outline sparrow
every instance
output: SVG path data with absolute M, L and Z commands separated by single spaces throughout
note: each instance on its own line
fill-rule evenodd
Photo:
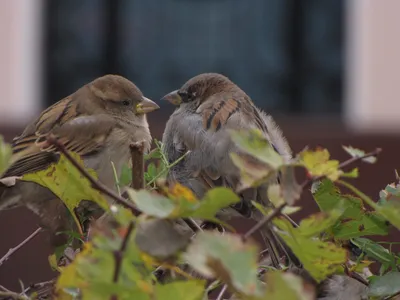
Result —
M 80 88 L 74 93 L 51 106 L 42 112 L 38 118 L 27 126 L 20 136 L 15 137 L 12 143 L 13 154 L 18 158 L 2 176 L 0 188 L 0 210 L 9 209 L 23 205 L 41 217 L 42 225 L 54 232 L 65 230 L 68 226 L 67 218 L 68 212 L 64 204 L 49 190 L 35 183 L 17 180 L 12 184 L 5 184 L 7 178 L 17 178 L 26 174 L 44 170 L 59 160 L 60 155 L 53 146 L 48 143 L 47 138 L 50 134 L 58 139 L 67 149 L 80 155 L 83 160 L 85 167 L 95 170 L 98 176 L 98 180 L 109 188 L 115 190 L 115 177 L 111 161 L 114 165 L 118 177 L 120 175 L 123 165 L 128 163 L 130 158 L 129 144 L 136 142 L 143 142 L 145 152 L 149 152 L 152 139 L 147 121 L 146 114 L 160 108 L 157 104 L 144 96 L 137 86 L 127 79 L 118 75 L 106 75 L 96 79 Z
M 167 183 L 172 184 L 176 182 L 189 187 L 200 199 L 207 190 L 216 186 L 225 186 L 237 191 L 240 180 L 240 170 L 232 163 L 229 153 L 241 153 L 231 139 L 229 131 L 234 130 L 259 129 L 275 150 L 288 162 L 292 159 L 292 152 L 281 131 L 272 118 L 255 106 L 250 97 L 227 77 L 216 73 L 205 73 L 196 76 L 187 81 L 181 88 L 164 96 L 161 101 L 166 100 L 177 107 L 167 122 L 162 140 L 165 154 L 171 164 L 187 153 L 185 157 L 172 167 L 167 175 Z M 235 211 L 245 217 L 259 220 L 263 217 L 260 212 L 252 207 L 251 201 L 256 200 L 266 206 L 270 205 L 267 195 L 267 184 L 240 192 L 242 202 L 222 212 L 217 216 L 226 220 L 226 216 L 235 215 Z M 270 252 L 277 252 L 276 248 L 270 242 L 276 235 L 267 227 L 261 232 Z M 277 254 L 274 258 L 275 265 L 279 264 Z M 278 245 L 282 244 L 280 239 Z

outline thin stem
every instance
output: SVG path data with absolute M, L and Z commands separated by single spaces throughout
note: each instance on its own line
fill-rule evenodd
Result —
M 120 249 L 114 252 L 114 257 L 116 262 L 115 265 L 115 269 L 113 278 L 113 282 L 116 283 L 118 280 L 122 263 L 122 261 L 123 255 L 127 247 L 128 241 L 131 234 L 133 230 L 133 226 L 134 226 L 133 222 L 130 222 L 125 236 L 122 242 Z
M 111 160 L 111 165 L 113 172 L 116 188 L 119 196 L 121 196 L 121 192 L 119 184 L 120 184 L 118 176 L 116 170 L 115 165 Z
M 245 240 L 246 240 L 252 235 L 265 225 L 272 221 L 273 219 L 274 218 L 280 214 L 281 214 L 282 209 L 287 205 L 287 203 L 283 203 L 274 209 L 274 211 L 270 214 L 265 216 L 258 222 L 252 227 L 244 234 L 242 239 Z
M 40 227 L 38 228 L 17 246 L 13 248 L 10 248 L 6 254 L 0 259 L 0 266 L 7 260 L 9 259 L 11 255 L 12 255 L 27 243 L 31 240 L 42 231 L 42 228 Z
M 362 192 L 360 191 L 352 185 L 346 182 L 341 180 L 337 180 L 336 183 L 338 183 L 342 185 L 350 190 L 362 199 L 362 200 L 373 208 L 376 209 L 378 208 L 377 204 L 368 196 Z
M 55 279 L 47 281 L 38 283 L 36 283 L 32 284 L 25 289 L 24 290 L 21 294 L 25 295 L 32 290 L 37 290 L 44 287 L 48 285 L 51 285 L 55 283 Z
M 188 155 L 191 151 L 188 151 L 179 158 L 171 164 L 163 168 L 163 170 L 159 173 L 151 180 L 147 183 L 148 186 L 152 184 L 159 178 L 165 174 L 168 170 L 179 163 L 182 159 Z
M 222 300 L 225 293 L 227 289 L 227 285 L 225 284 L 222 288 L 216 299 L 217 300 Z
M 121 205 L 131 210 L 134 214 L 139 215 L 141 212 L 131 203 L 118 195 L 113 191 L 98 181 L 89 174 L 86 169 L 73 158 L 62 143 L 57 140 L 54 136 L 51 135 L 46 138 L 48 142 L 56 147 L 58 151 L 60 151 L 79 171 L 83 176 L 87 178 L 92 185 L 92 187 L 105 195 L 109 196 L 111 198 Z
M 5 299 L 11 297 L 12 299 L 21 300 L 29 300 L 29 297 L 22 295 L 21 295 L 18 293 L 10 291 L 0 291 L 0 297 L 1 299 Z

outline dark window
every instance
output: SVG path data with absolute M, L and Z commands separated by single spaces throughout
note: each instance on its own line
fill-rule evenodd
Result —
M 177 88 L 192 76 L 204 72 L 219 72 L 228 76 L 248 93 L 257 105 L 271 112 L 318 113 L 341 113 L 344 60 L 343 26 L 344 0 L 215 0 L 211 1 L 177 0 L 67 0 L 47 0 L 46 45 L 46 104 L 51 104 L 69 94 L 83 84 L 106 73 L 118 73 L 134 81 L 148 97 L 157 100 L 166 93 Z

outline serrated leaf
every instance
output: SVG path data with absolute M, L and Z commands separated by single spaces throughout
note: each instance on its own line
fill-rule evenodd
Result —
M 159 194 L 150 192 L 145 190 L 135 191 L 132 189 L 128 189 L 128 193 L 139 209 L 146 214 L 152 216 L 160 218 L 168 218 L 172 219 L 189 217 L 198 218 L 209 220 L 215 220 L 215 215 L 220 209 L 240 201 L 239 197 L 234 192 L 227 188 L 218 187 L 208 191 L 202 200 L 197 199 L 191 190 L 179 184 L 175 184 L 167 193 L 169 198 L 163 196 Z
M 146 266 L 140 252 L 134 242 L 134 232 L 128 238 L 125 252 L 117 254 L 121 247 L 122 243 L 126 233 L 120 236 L 119 234 L 103 235 L 99 232 L 93 238 L 92 242 L 86 243 L 82 252 L 77 254 L 72 263 L 63 268 L 56 284 L 56 288 L 57 294 L 79 289 L 82 294 L 82 299 L 110 299 L 113 294 L 119 299 L 150 299 L 149 296 L 153 291 L 153 286 L 151 282 L 151 271 Z M 114 282 L 114 273 L 116 269 L 117 256 L 121 254 L 121 264 L 119 270 L 119 277 L 118 282 Z
M 396 259 L 394 255 L 391 253 L 385 248 L 379 244 L 371 240 L 364 238 L 355 238 L 351 240 L 354 245 L 355 245 L 364 252 L 369 257 L 376 260 L 384 265 L 395 267 L 396 263 Z
M 394 226 L 398 229 L 400 229 L 400 200 L 396 199 L 388 202 L 382 205 L 375 208 L 380 214 Z
M 86 200 L 95 202 L 102 208 L 107 211 L 110 209 L 106 200 L 97 190 L 93 189 L 91 184 L 87 178 L 83 176 L 77 168 L 62 154 L 58 162 L 50 165 L 46 170 L 40 171 L 33 173 L 25 174 L 22 178 L 22 180 L 35 182 L 49 189 L 58 197 L 63 201 L 71 213 L 80 229 L 80 223 L 75 214 L 74 209 L 78 207 L 81 201 Z M 70 155 L 80 164 L 84 167 L 82 160 L 78 154 L 70 152 Z M 87 169 L 88 173 L 93 177 L 97 179 L 97 175 L 95 171 L 91 169 Z
M 263 299 L 280 300 L 311 300 L 315 299 L 315 289 L 311 285 L 304 282 L 300 277 L 295 275 L 291 273 L 273 272 L 266 272 L 266 292 Z
M 355 168 L 353 169 L 349 172 L 345 172 L 341 174 L 341 177 L 354 178 L 358 178 L 359 175 L 358 168 Z
M 193 268 L 205 277 L 219 277 L 222 281 L 226 283 L 233 289 L 243 294 L 253 296 L 261 296 L 262 292 L 260 285 L 257 279 L 257 264 L 258 250 L 255 245 L 248 243 L 243 243 L 242 239 L 238 236 L 233 234 L 226 234 L 222 235 L 215 232 L 200 232 L 194 239 L 190 245 L 184 257 Z
M 333 181 L 337 180 L 343 172 L 338 169 L 339 165 L 339 160 L 330 160 L 330 154 L 327 149 L 318 149 L 314 151 L 309 150 L 305 151 L 300 154 L 300 164 L 305 167 L 312 176 L 316 177 L 321 176 L 325 176 Z
M 264 164 L 254 160 L 254 158 L 245 155 L 241 155 L 234 153 L 230 153 L 231 160 L 234 164 L 240 171 L 241 176 L 240 181 L 240 185 L 237 190 L 243 190 L 252 187 L 257 186 L 265 182 L 274 174 L 273 170 Z
M 363 157 L 366 153 L 366 152 L 360 149 L 354 148 L 351 146 L 342 146 L 345 151 L 352 157 Z M 374 163 L 375 163 L 377 159 L 373 156 L 365 158 L 362 158 L 362 161 L 373 164 Z
M 391 272 L 377 278 L 371 283 L 369 287 L 368 294 L 370 296 L 377 297 L 381 297 L 390 296 L 400 292 L 400 272 Z
M 230 132 L 232 140 L 237 146 L 241 150 L 251 155 L 261 161 L 265 163 L 274 170 L 276 170 L 281 167 L 284 163 L 283 158 L 274 150 L 272 146 L 260 130 L 256 129 L 249 130 L 233 131 Z
M 201 280 L 191 280 L 189 281 L 178 281 L 163 285 L 159 284 L 155 285 L 155 299 L 166 300 L 176 300 L 180 299 L 191 300 L 202 300 L 205 288 L 205 281 Z
M 362 200 L 352 195 L 341 195 L 339 189 L 330 181 L 326 179 L 319 183 L 318 189 L 314 191 L 313 196 L 318 205 L 323 212 L 329 212 L 337 208 L 344 211 L 338 222 L 332 227 L 332 233 L 336 238 L 343 239 L 348 239 L 368 235 L 384 235 L 388 234 L 388 226 L 383 218 L 374 212 L 368 212 L 365 208 Z
M 182 217 L 188 217 L 204 219 L 208 219 L 213 218 L 216 214 L 218 212 L 223 208 L 227 207 L 240 201 L 240 198 L 231 190 L 227 188 L 222 187 L 218 187 L 208 191 L 200 202 L 198 206 L 193 210 L 191 210 L 182 214 Z
M 4 142 L 4 140 L 2 136 L 0 134 L 0 178 L 12 163 L 12 148 L 10 144 Z
M 286 232 L 277 232 L 280 236 L 290 248 L 296 256 L 302 263 L 304 267 L 317 282 L 324 280 L 328 276 L 336 272 L 341 269 L 341 265 L 347 260 L 347 252 L 343 249 L 330 242 L 323 242 L 318 239 L 308 237 L 301 234 L 302 229 L 301 226 L 297 228 L 293 228 L 291 224 L 286 220 L 281 218 L 273 223 Z

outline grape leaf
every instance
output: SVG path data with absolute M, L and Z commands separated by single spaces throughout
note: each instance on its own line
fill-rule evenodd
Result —
M 368 235 L 388 235 L 388 226 L 385 220 L 375 212 L 368 212 L 365 208 L 362 200 L 352 195 L 341 195 L 339 189 L 329 180 L 327 179 L 320 182 L 317 189 L 313 191 L 313 196 L 318 205 L 323 212 L 329 212 L 336 208 L 343 210 L 343 213 L 338 222 L 332 227 L 332 233 L 336 238 L 343 239 L 348 239 Z
M 49 189 L 58 197 L 63 201 L 71 213 L 79 228 L 81 228 L 80 223 L 75 213 L 74 209 L 79 206 L 79 203 L 84 200 L 92 201 L 98 204 L 102 208 L 107 211 L 110 209 L 106 200 L 97 190 L 93 189 L 91 184 L 87 178 L 83 176 L 77 168 L 62 154 L 58 162 L 50 165 L 47 169 L 33 173 L 25 174 L 22 178 L 22 180 L 35 182 Z M 77 162 L 83 166 L 83 162 L 78 154 L 70 152 L 70 154 Z M 92 177 L 97 178 L 95 171 L 91 169 L 86 169 Z
M 222 235 L 214 232 L 200 232 L 194 239 L 184 256 L 190 265 L 197 271 L 204 276 L 209 278 L 216 277 L 221 278 L 223 282 L 227 283 L 232 289 L 241 293 L 252 296 L 261 296 L 262 292 L 260 284 L 257 278 L 257 256 L 258 250 L 256 246 L 250 243 L 244 243 L 239 236 L 232 234 L 226 234 Z

